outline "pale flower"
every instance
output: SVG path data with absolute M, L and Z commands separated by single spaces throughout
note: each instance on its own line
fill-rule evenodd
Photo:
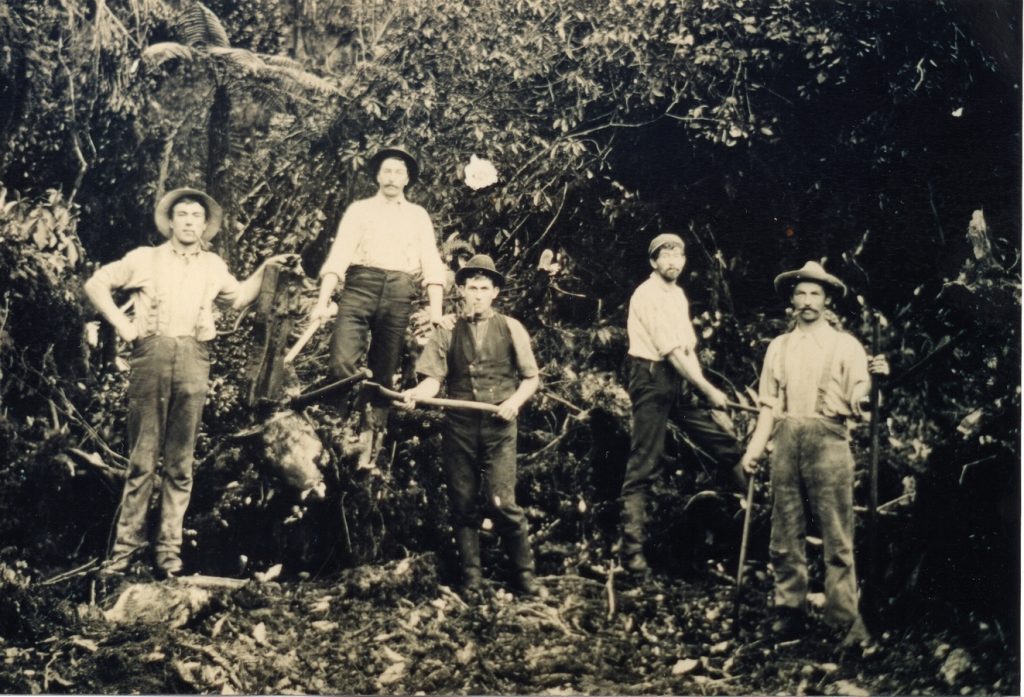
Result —
M 487 159 L 479 158 L 475 155 L 471 155 L 470 162 L 465 167 L 465 176 L 464 181 L 466 185 L 475 190 L 485 188 L 495 183 L 498 179 L 498 174 L 496 169 L 492 163 Z

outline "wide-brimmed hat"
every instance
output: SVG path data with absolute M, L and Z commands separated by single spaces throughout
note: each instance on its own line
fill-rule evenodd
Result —
M 774 286 L 777 292 L 781 292 L 785 289 L 802 281 L 813 281 L 829 286 L 837 290 L 845 297 L 848 288 L 841 280 L 825 271 L 821 264 L 813 261 L 807 261 L 801 269 L 781 273 L 774 279 Z
M 206 213 L 206 228 L 202 236 L 203 242 L 208 242 L 219 232 L 223 219 L 223 211 L 221 207 L 212 197 L 201 191 L 190 188 L 180 188 L 167 192 L 157 203 L 154 213 L 154 218 L 157 229 L 166 238 L 170 238 L 170 221 L 171 209 L 178 200 L 184 197 L 193 197 L 201 200 L 205 203 Z
M 682 239 L 679 235 L 672 233 L 661 233 L 651 240 L 649 245 L 648 256 L 654 258 L 660 248 L 669 245 L 678 246 L 684 249 L 686 248 Z
M 372 176 L 376 177 L 383 160 L 389 158 L 398 158 L 404 161 L 407 168 L 409 180 L 409 185 L 411 185 L 417 180 L 419 173 L 419 165 L 417 159 L 412 153 L 410 149 L 403 145 L 392 145 L 384 148 L 374 154 L 369 160 L 367 164 L 368 171 Z
M 475 275 L 482 274 L 492 279 L 495 285 L 499 287 L 503 286 L 505 281 L 504 276 L 497 271 L 494 263 L 490 256 L 483 254 L 477 254 L 470 259 L 465 265 L 456 271 L 455 276 L 456 285 L 464 285 L 467 278 Z

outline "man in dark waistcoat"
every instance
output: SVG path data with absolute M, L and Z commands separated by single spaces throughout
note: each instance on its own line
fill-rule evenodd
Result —
M 452 521 L 462 569 L 464 592 L 477 593 L 482 585 L 479 532 L 484 513 L 491 519 L 513 567 L 512 588 L 528 596 L 542 593 L 536 579 L 526 517 L 515 501 L 517 417 L 520 408 L 539 388 L 539 372 L 525 328 L 517 320 L 493 311 L 492 305 L 505 281 L 488 255 L 475 255 L 454 277 L 464 298 L 464 311 L 450 331 L 444 324 L 436 326 L 415 367 L 423 379 L 416 387 L 406 391 L 406 408 L 414 405 L 416 399 L 434 397 L 445 382 L 449 398 L 496 404 L 498 413 L 448 409 L 444 422 L 442 454 L 449 495 Z

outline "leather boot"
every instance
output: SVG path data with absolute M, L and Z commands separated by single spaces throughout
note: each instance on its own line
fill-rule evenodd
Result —
M 462 574 L 462 592 L 469 594 L 480 592 L 482 585 L 479 532 L 477 529 L 469 527 L 460 527 L 455 529 L 455 534 L 459 555 Z
M 535 578 L 534 572 L 535 566 L 527 532 L 524 530 L 514 529 L 503 533 L 502 540 L 505 550 L 513 569 L 512 586 L 514 590 L 523 595 L 532 596 L 541 596 L 542 590 Z
M 650 571 L 643 551 L 644 543 L 646 539 L 646 502 L 642 496 L 631 496 L 621 500 L 621 524 L 622 530 L 621 559 L 624 569 L 631 574 L 645 575 Z

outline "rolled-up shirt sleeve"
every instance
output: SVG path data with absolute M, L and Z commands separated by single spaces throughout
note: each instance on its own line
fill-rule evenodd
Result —
M 871 377 L 868 368 L 867 354 L 863 346 L 854 337 L 847 335 L 843 335 L 844 347 L 844 359 L 843 364 L 844 370 L 842 387 L 844 395 L 848 402 L 852 400 L 853 391 L 859 384 L 870 383 Z
M 241 284 L 231 273 L 226 264 L 219 256 L 216 260 L 216 266 L 213 271 L 214 275 L 213 282 L 218 289 L 215 297 L 215 301 L 218 305 L 225 306 L 231 306 L 239 296 L 241 289 Z
M 538 376 L 540 371 L 533 352 L 529 335 L 524 326 L 517 320 L 507 316 L 507 322 L 516 359 L 517 370 L 520 378 L 524 380 Z
M 330 272 L 334 274 L 343 281 L 348 268 L 352 262 L 359 241 L 361 212 L 361 202 L 357 201 L 348 206 L 338 226 L 337 232 L 327 257 L 322 265 L 319 275 L 320 279 Z
M 446 381 L 448 370 L 448 360 L 447 355 L 450 347 L 452 332 L 444 327 L 435 327 L 421 353 L 417 359 L 415 369 L 418 374 L 424 377 L 430 377 L 442 382 Z
M 152 266 L 151 257 L 153 250 L 147 247 L 140 247 L 130 252 L 120 259 L 102 266 L 96 271 L 90 279 L 90 283 L 105 288 L 108 292 L 112 289 L 131 289 L 141 287 L 145 280 L 146 270 Z
M 759 380 L 758 397 L 761 406 L 767 406 L 777 413 L 780 409 L 780 386 L 777 369 L 780 358 L 780 339 L 776 338 L 770 343 L 765 356 Z
M 444 286 L 446 278 L 446 268 L 441 259 L 433 225 L 426 211 L 421 209 L 423 217 L 423 221 L 418 232 L 419 240 L 419 259 L 423 280 L 423 285 L 437 285 Z

